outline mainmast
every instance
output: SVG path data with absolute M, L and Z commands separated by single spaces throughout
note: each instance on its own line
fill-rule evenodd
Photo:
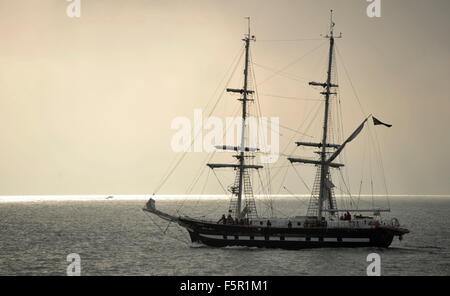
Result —
M 327 142 L 328 130 L 329 108 L 330 103 L 331 87 L 336 85 L 331 85 L 334 45 L 334 27 L 335 23 L 333 21 L 333 12 L 331 9 L 330 24 L 330 33 L 325 37 L 329 39 L 330 43 L 329 48 L 329 56 L 328 61 L 327 80 L 325 86 L 325 91 L 321 93 L 325 96 L 325 101 L 324 118 L 321 157 L 320 187 L 319 201 L 318 210 L 318 218 L 321 219 L 322 215 L 324 197 L 328 197 L 328 191 L 326 188 L 326 179 L 329 174 L 329 167 L 326 162 Z M 330 207 L 333 207 L 332 203 L 330 203 Z
M 354 140 L 362 130 L 370 116 L 366 118 L 346 140 L 342 144 L 328 143 L 328 136 L 330 112 L 330 103 L 331 95 L 337 94 L 331 89 L 339 87 L 332 82 L 333 76 L 333 60 L 334 54 L 335 38 L 341 38 L 342 34 L 335 36 L 334 31 L 333 11 L 331 9 L 330 24 L 330 32 L 324 37 L 329 39 L 329 51 L 327 77 L 326 82 L 322 83 L 316 82 L 310 82 L 309 85 L 322 87 L 324 89 L 321 93 L 325 99 L 322 140 L 320 143 L 306 142 L 295 142 L 299 146 L 315 147 L 319 148 L 320 159 L 315 160 L 293 157 L 287 157 L 291 163 L 296 163 L 313 164 L 318 166 L 307 214 L 314 217 L 316 216 L 321 220 L 323 216 L 323 212 L 327 212 L 333 215 L 338 212 L 333 188 L 335 187 L 331 180 L 330 172 L 330 168 L 340 168 L 345 165 L 333 162 L 341 153 L 348 143 Z M 324 208 L 326 200 L 328 207 Z M 330 148 L 336 151 L 329 151 Z
M 342 150 L 340 145 L 332 143 L 328 143 L 328 138 L 330 106 L 330 96 L 336 93 L 331 90 L 339 86 L 332 83 L 334 43 L 335 38 L 339 38 L 342 36 L 334 37 L 334 31 L 333 12 L 331 9 L 330 26 L 330 31 L 325 37 L 329 39 L 329 50 L 327 78 L 325 83 L 313 82 L 308 83 L 313 86 L 321 86 L 325 90 L 321 93 L 325 98 L 325 102 L 322 139 L 321 143 L 295 142 L 299 146 L 309 146 L 319 148 L 320 160 L 311 160 L 300 158 L 287 158 L 293 163 L 297 162 L 314 164 L 318 166 L 318 170 L 316 175 L 316 179 L 312 194 L 310 205 L 308 212 L 309 215 L 316 215 L 321 220 L 324 209 L 324 201 L 328 200 L 329 205 L 327 211 L 333 213 L 333 210 L 336 210 L 336 204 L 333 195 L 332 189 L 334 185 L 331 183 L 329 171 L 330 167 L 337 168 L 342 167 L 342 164 L 334 163 L 330 162 L 340 153 L 333 154 L 333 159 L 327 159 L 328 148 L 336 149 L 340 151 Z

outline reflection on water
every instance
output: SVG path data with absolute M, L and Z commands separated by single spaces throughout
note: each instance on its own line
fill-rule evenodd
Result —
M 144 203 L 140 201 L 49 202 L 31 203 L 0 203 L 0 275 L 65 275 L 67 265 L 66 256 L 71 253 L 78 253 L 81 257 L 82 275 L 366 275 L 366 258 L 369 253 L 375 252 L 381 255 L 382 275 L 450 275 L 450 231 L 448 225 L 450 210 L 450 199 L 440 198 L 393 198 L 390 204 L 396 217 L 412 231 L 401 241 L 395 240 L 389 249 L 370 248 L 350 249 L 319 249 L 292 251 L 251 248 L 223 248 L 217 249 L 189 243 L 187 232 L 177 226 L 147 215 L 141 209 Z M 199 217 L 208 213 L 204 218 L 218 219 L 227 208 L 227 201 L 186 201 L 181 208 L 183 213 Z M 279 215 L 302 215 L 305 211 L 305 203 L 297 200 L 276 200 Z M 157 202 L 158 207 L 173 212 L 181 207 L 181 201 Z M 264 213 L 264 203 L 259 210 Z M 165 230 L 168 235 L 161 235 Z

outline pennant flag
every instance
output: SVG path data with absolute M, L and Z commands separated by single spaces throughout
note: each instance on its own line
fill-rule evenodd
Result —
M 391 127 L 393 126 L 391 124 L 387 124 L 382 122 L 373 116 L 372 117 L 374 126 L 375 125 L 383 125 L 390 128 Z

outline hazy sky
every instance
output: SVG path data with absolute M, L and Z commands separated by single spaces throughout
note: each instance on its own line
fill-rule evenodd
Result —
M 324 79 L 327 45 L 320 40 L 285 42 L 272 40 L 317 39 L 328 29 L 329 9 L 335 9 L 336 30 L 343 32 L 344 38 L 337 41 L 339 53 L 337 62 L 345 131 L 346 136 L 365 118 L 344 71 L 345 65 L 365 111 L 395 125 L 391 129 L 376 127 L 389 192 L 393 194 L 450 194 L 450 134 L 450 96 L 446 88 L 450 80 L 450 0 L 381 0 L 381 18 L 366 17 L 366 0 L 253 0 L 182 0 L 82 0 L 81 18 L 69 18 L 66 14 L 67 1 L 61 0 L 0 0 L 0 195 L 55 194 L 151 194 L 177 155 L 170 148 L 171 139 L 175 132 L 171 127 L 171 121 L 178 116 L 193 118 L 193 109 L 205 107 L 242 46 L 241 39 L 246 29 L 245 16 L 252 16 L 252 27 L 257 40 L 252 46 L 253 63 L 277 70 L 319 46 L 309 57 L 286 70 L 291 76 L 320 81 Z M 263 114 L 279 117 L 282 125 L 295 129 L 316 105 L 314 101 L 282 100 L 260 96 Z M 275 77 L 257 87 L 260 94 L 318 98 L 317 90 L 309 87 L 306 81 Z M 204 161 L 205 154 L 195 153 L 160 192 L 183 194 Z M 346 155 L 353 192 L 357 192 L 362 169 L 358 157 L 364 155 L 362 145 L 353 142 Z M 287 180 L 292 191 L 302 193 L 308 192 L 292 174 Z M 221 110 L 226 113 L 238 106 L 235 97 L 227 96 Z M 255 66 L 256 83 L 271 76 L 271 72 Z M 308 181 L 313 171 L 300 171 Z M 291 136 L 287 130 L 281 131 L 288 139 L 282 142 L 283 147 Z M 240 87 L 239 74 L 231 87 Z M 211 175 L 209 180 L 217 187 L 217 181 Z M 303 150 L 296 150 L 295 155 L 302 155 Z

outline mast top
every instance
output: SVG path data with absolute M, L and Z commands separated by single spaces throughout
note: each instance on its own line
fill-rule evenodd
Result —
M 256 40 L 254 35 L 251 35 L 251 21 L 250 17 L 244 17 L 247 19 L 248 25 L 248 31 L 246 35 L 245 33 L 245 37 L 244 41 L 250 40 L 248 41 L 254 41 Z
M 327 38 L 342 38 L 342 34 L 340 31 L 339 36 L 335 36 L 334 33 L 335 21 L 334 23 L 333 16 L 333 11 L 331 8 L 330 13 L 330 24 L 329 33 L 324 37 Z

